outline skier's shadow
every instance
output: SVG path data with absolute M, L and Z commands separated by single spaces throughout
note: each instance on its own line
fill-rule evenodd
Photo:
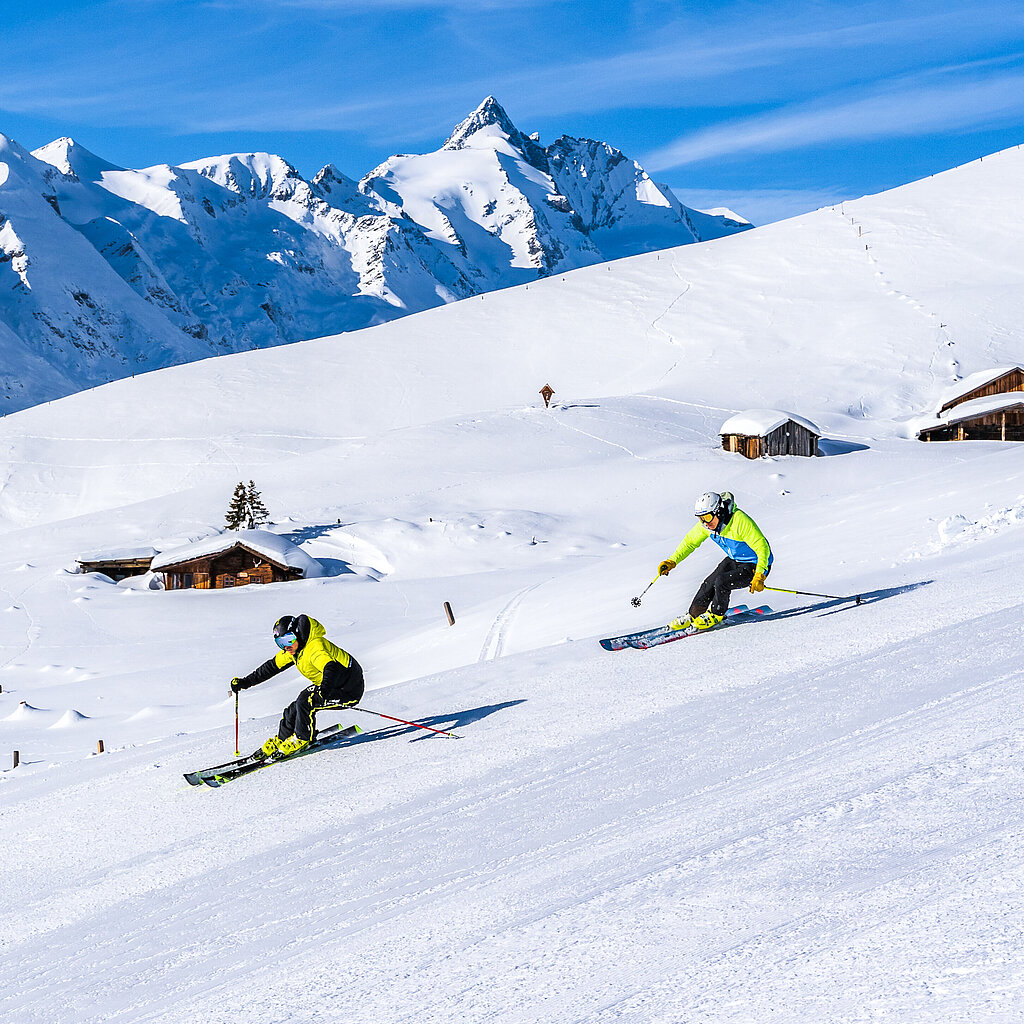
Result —
M 848 598 L 830 599 L 791 609 L 771 612 L 754 620 L 776 620 L 816 613 L 820 616 L 830 615 L 848 611 L 857 607 L 856 595 L 852 595 Z M 932 584 L 934 580 L 926 580 L 898 587 L 888 588 L 861 594 L 859 605 L 873 604 Z
M 525 698 L 482 707 L 426 717 L 416 720 L 420 724 L 436 729 L 458 733 L 460 729 L 500 711 L 525 703 Z M 414 727 L 398 724 L 389 724 L 387 719 L 377 719 L 386 726 L 368 731 L 349 741 L 351 743 L 366 743 L 408 735 L 411 741 L 426 739 L 442 739 L 449 738 Z

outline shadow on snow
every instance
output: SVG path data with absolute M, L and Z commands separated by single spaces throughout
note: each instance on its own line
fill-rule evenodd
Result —
M 434 729 L 456 732 L 497 712 L 525 703 L 525 699 L 518 699 L 467 710 L 435 715 L 418 719 L 418 723 Z M 388 723 L 388 719 L 378 719 L 385 727 L 366 732 L 350 741 L 354 744 L 394 738 L 404 735 L 409 735 L 412 741 L 423 739 L 447 739 L 445 737 L 410 726 Z M 370 710 L 363 713 L 376 717 Z
M 755 621 L 763 621 L 783 619 L 817 612 L 821 616 L 835 614 L 857 608 L 856 599 L 858 595 L 851 595 L 847 597 L 830 599 L 813 603 L 796 608 L 772 612 Z M 871 604 L 907 593 L 932 584 L 932 579 L 896 587 L 888 588 L 860 594 L 860 605 Z

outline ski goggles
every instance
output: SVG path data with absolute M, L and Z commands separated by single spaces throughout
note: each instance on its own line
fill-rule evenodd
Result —
M 715 519 L 716 515 L 712 512 L 707 512 L 696 515 L 697 517 L 702 523 L 709 524 Z
M 297 636 L 293 631 L 274 638 L 277 645 L 280 649 L 285 650 L 297 642 Z

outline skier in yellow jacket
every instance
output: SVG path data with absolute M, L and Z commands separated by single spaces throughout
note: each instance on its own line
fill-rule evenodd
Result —
M 326 707 L 354 706 L 363 697 L 364 681 L 362 669 L 354 657 L 327 639 L 325 628 L 320 622 L 305 615 L 281 617 L 274 625 L 273 635 L 280 652 L 244 677 L 231 679 L 231 689 L 234 693 L 266 681 L 294 664 L 310 683 L 283 712 L 277 735 L 269 737 L 262 749 L 266 757 L 297 752 L 309 744 L 314 735 L 316 712 Z
M 702 630 L 712 628 L 723 621 L 733 589 L 749 585 L 751 593 L 761 592 L 773 561 L 770 545 L 757 525 L 745 512 L 737 508 L 732 493 L 705 492 L 696 502 L 694 512 L 699 521 L 686 535 L 673 555 L 659 564 L 658 575 L 666 575 L 710 537 L 727 555 L 700 586 L 691 603 L 688 614 L 672 621 L 671 628 L 679 630 L 691 628 Z

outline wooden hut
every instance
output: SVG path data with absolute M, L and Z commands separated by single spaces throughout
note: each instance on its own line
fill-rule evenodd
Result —
M 76 559 L 82 573 L 100 573 L 117 582 L 127 578 L 141 576 L 149 572 L 154 558 L 157 554 L 156 549 L 151 548 L 122 549 L 93 554 Z
M 1024 391 L 1024 370 L 1019 365 L 975 373 L 961 380 L 941 398 L 937 414 L 941 415 L 948 410 L 973 400 L 1004 394 Z
M 789 455 L 812 457 L 819 454 L 818 444 L 821 434 L 818 428 L 810 421 L 793 413 L 780 410 L 761 409 L 746 411 L 730 418 L 720 428 L 722 447 L 727 451 L 740 453 L 750 460 L 766 456 Z
M 227 532 L 197 543 L 165 552 L 153 560 L 152 569 L 163 573 L 165 590 L 196 589 L 221 589 L 249 585 L 285 582 L 323 575 L 320 564 L 283 538 L 263 530 L 242 530 Z
M 915 425 L 918 438 L 923 441 L 950 441 L 981 440 L 1024 441 L 1024 368 L 1014 366 L 976 373 L 962 380 L 941 398 L 933 417 L 918 421 Z

